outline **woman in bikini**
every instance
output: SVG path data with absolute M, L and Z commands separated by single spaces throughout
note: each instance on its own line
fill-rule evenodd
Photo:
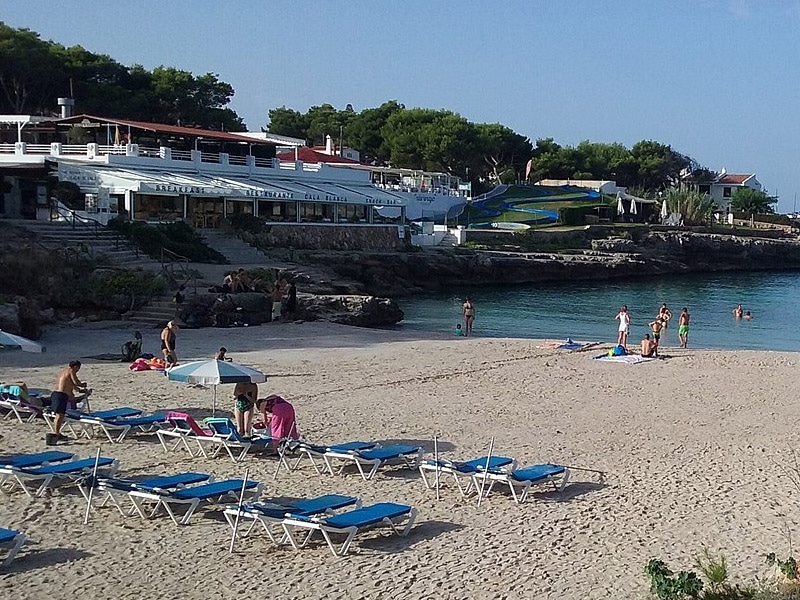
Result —
M 464 330 L 464 336 L 470 336 L 472 332 L 472 328 L 475 317 L 475 309 L 473 303 L 469 297 L 465 297 L 462 309 L 464 320 L 465 325 Z

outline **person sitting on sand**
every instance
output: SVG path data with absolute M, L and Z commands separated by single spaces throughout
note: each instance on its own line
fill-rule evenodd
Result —
M 650 338 L 650 334 L 646 334 L 642 340 L 641 345 L 641 356 L 649 358 L 651 357 L 655 357 L 655 354 L 657 346 Z
M 218 351 L 215 356 L 215 359 L 221 361 L 232 361 L 232 358 L 228 357 L 227 358 L 226 352 L 227 354 L 227 348 L 223 346 Z
M 278 395 L 271 395 L 266 398 L 257 400 L 257 407 L 262 416 L 264 425 L 269 424 L 270 432 L 271 437 L 276 441 L 288 438 L 296 439 L 299 437 L 297 432 L 295 412 L 292 404 L 287 401 Z
M 233 394 L 235 401 L 235 408 L 234 413 L 237 430 L 242 437 L 250 437 L 254 412 L 255 402 L 258 395 L 258 388 L 257 384 L 250 382 L 241 382 L 236 384 Z

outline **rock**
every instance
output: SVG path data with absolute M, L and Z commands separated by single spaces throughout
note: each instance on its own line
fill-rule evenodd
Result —
M 19 306 L 14 303 L 8 303 L 4 304 L 0 304 L 0 329 L 1 329 L 10 333 L 19 335 L 21 333 L 19 321 Z
M 336 323 L 364 327 L 376 327 L 396 324 L 403 319 L 403 312 L 394 300 L 387 298 L 379 298 L 372 296 L 340 295 L 315 295 L 298 293 L 297 318 L 305 320 L 323 320 Z
M 272 303 L 271 297 L 258 293 L 226 294 L 207 293 L 194 295 L 178 309 L 178 318 L 190 327 L 209 327 L 221 322 L 226 326 L 231 326 L 238 322 L 250 325 L 258 325 L 271 321 Z

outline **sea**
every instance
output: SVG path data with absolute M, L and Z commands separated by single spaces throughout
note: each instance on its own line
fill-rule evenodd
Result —
M 464 296 L 470 296 L 476 308 L 474 336 L 528 338 L 612 343 L 616 341 L 618 328 L 615 318 L 621 305 L 627 305 L 632 318 L 629 345 L 637 346 L 663 303 L 667 303 L 674 316 L 661 347 L 678 347 L 677 322 L 682 308 L 687 307 L 691 317 L 689 348 L 800 351 L 800 331 L 794 317 L 800 314 L 800 272 L 749 272 L 716 274 L 689 274 L 596 282 L 568 282 L 513 286 L 457 288 L 399 299 L 399 303 L 406 316 L 399 326 L 403 330 L 422 331 L 436 335 L 451 335 L 457 323 L 462 322 L 461 307 Z M 753 315 L 751 320 L 735 320 L 732 311 L 738 303 Z

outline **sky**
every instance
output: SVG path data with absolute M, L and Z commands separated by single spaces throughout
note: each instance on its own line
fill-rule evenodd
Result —
M 107 54 L 124 65 L 170 66 L 200 74 L 213 72 L 237 91 L 231 105 L 252 131 L 268 125 L 268 110 L 283 106 L 302 112 L 326 102 L 341 110 L 349 103 L 357 112 L 393 99 L 408 107 L 451 110 L 476 123 L 500 123 L 531 139 L 552 138 L 562 147 L 585 141 L 631 145 L 644 139 L 665 143 L 711 170 L 755 174 L 770 195 L 779 195 L 779 212 L 795 211 L 800 190 L 800 0 L 574 0 L 568 1 L 536 0 L 281 0 L 143 0 L 123 2 L 1 0 L 0 20 L 13 27 L 25 27 L 66 46 L 79 45 L 93 52 Z

